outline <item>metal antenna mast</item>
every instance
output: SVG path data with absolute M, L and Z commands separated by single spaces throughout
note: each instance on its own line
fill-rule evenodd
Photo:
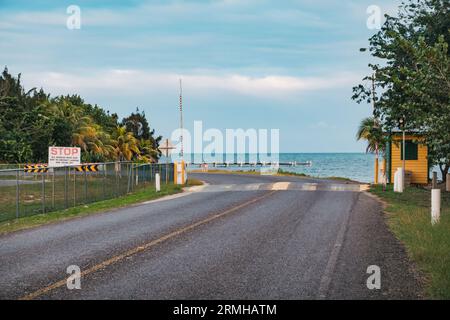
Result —
M 180 77 L 180 90 L 179 103 L 180 121 L 180 156 L 182 160 L 184 155 L 183 142 L 183 118 L 182 99 L 182 80 Z

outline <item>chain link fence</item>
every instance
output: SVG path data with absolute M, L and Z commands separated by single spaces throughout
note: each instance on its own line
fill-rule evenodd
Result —
M 103 200 L 119 197 L 146 187 L 154 186 L 156 172 L 160 174 L 162 184 L 168 184 L 173 183 L 173 164 L 147 164 L 127 162 L 113 162 L 111 163 L 100 163 L 90 164 L 95 171 L 79 171 L 81 166 L 73 166 L 50 168 L 45 172 L 29 172 L 23 168 L 17 169 L 6 169 L 0 170 L 0 222 L 22 217 L 29 216 L 59 210 Z

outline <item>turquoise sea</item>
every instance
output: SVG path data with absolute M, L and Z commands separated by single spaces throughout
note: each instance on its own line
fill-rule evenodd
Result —
M 299 173 L 304 173 L 308 175 L 320 177 L 343 177 L 362 182 L 373 182 L 374 155 L 362 153 L 281 153 L 279 156 L 279 162 L 303 162 L 312 161 L 312 166 L 280 167 L 284 170 Z M 191 163 L 212 162 L 217 161 L 219 157 L 197 154 L 187 154 L 184 158 Z M 239 162 L 248 162 L 257 158 L 247 154 L 235 154 L 227 158 Z M 254 169 L 254 167 L 230 167 L 229 170 L 243 170 Z M 224 156 L 220 156 L 219 159 L 223 162 Z M 190 166 L 190 170 L 196 168 L 195 166 Z

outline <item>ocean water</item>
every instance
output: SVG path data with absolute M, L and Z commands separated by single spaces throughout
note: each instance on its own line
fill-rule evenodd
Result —
M 298 165 L 294 167 L 284 166 L 280 168 L 286 171 L 301 173 L 317 177 L 343 177 L 362 182 L 373 182 L 374 178 L 373 170 L 374 166 L 374 155 L 362 153 L 281 153 L 279 156 L 279 162 L 304 162 L 311 161 L 313 165 L 309 166 Z M 184 157 L 189 163 L 214 162 L 223 162 L 225 157 L 210 156 L 198 154 L 189 154 Z M 232 159 L 237 162 L 253 162 L 256 156 L 247 154 L 237 154 L 233 155 L 228 155 L 228 159 Z M 254 167 L 240 167 L 236 166 L 227 168 L 230 170 L 243 170 L 254 169 Z M 190 165 L 189 169 L 194 169 L 199 167 Z

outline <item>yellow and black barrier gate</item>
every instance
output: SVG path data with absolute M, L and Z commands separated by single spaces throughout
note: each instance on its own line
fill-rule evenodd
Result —
M 98 165 L 80 165 L 75 167 L 76 171 L 83 172 L 99 172 Z
M 29 173 L 43 173 L 48 172 L 48 168 L 49 169 L 46 164 L 41 164 L 43 165 L 37 164 L 39 165 L 24 165 L 24 172 Z

